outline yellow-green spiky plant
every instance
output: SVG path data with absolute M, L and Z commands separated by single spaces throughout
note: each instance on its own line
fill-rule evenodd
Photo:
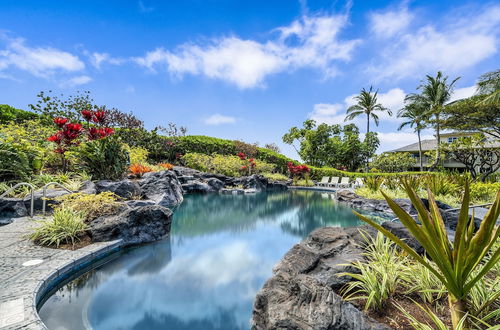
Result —
M 474 233 L 475 226 L 472 218 L 471 220 L 468 213 L 469 205 L 469 182 L 466 183 L 453 244 L 448 238 L 443 220 L 432 193 L 428 189 L 429 209 L 428 211 L 421 199 L 407 182 L 403 182 L 404 187 L 414 207 L 418 213 L 419 224 L 405 211 L 390 198 L 382 192 L 388 204 L 401 222 L 420 243 L 436 266 L 429 263 L 414 250 L 393 234 L 374 221 L 356 212 L 355 213 L 359 218 L 374 227 L 381 232 L 437 276 L 445 286 L 448 292 L 448 297 L 453 326 L 455 328 L 459 325 L 460 321 L 467 314 L 467 295 L 474 286 L 500 259 L 500 247 L 493 251 L 490 259 L 481 264 L 483 258 L 493 245 L 500 235 L 500 229 L 496 222 L 500 214 L 500 191 L 497 192 L 496 199 L 481 223 L 480 228 Z

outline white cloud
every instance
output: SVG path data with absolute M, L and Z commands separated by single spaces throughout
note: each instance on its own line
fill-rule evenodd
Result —
M 0 50 L 0 70 L 6 70 L 12 68 L 16 68 L 30 73 L 36 76 L 42 77 L 51 75 L 57 71 L 66 71 L 71 72 L 83 70 L 86 65 L 80 60 L 78 56 L 72 54 L 52 47 L 39 47 L 35 48 L 26 46 L 23 39 L 8 39 L 4 37 L 6 47 Z
M 111 57 L 110 54 L 106 53 L 101 53 L 95 52 L 88 56 L 89 57 L 91 64 L 98 69 L 102 68 L 101 67 L 101 64 L 106 63 L 114 65 L 119 65 L 123 63 L 124 61 L 123 59 Z
M 450 102 L 466 98 L 473 96 L 476 92 L 477 88 L 474 84 L 474 86 L 467 87 L 455 89 L 453 93 L 451 99 L 450 97 Z
M 358 94 L 353 94 L 348 96 L 344 99 L 344 103 L 329 104 L 325 103 L 315 104 L 313 111 L 309 114 L 309 118 L 316 120 L 318 123 L 337 124 L 342 124 L 346 115 L 347 108 L 357 103 L 356 102 L 355 98 Z M 405 92 L 399 88 L 394 88 L 385 93 L 378 93 L 378 102 L 392 111 L 393 115 L 391 116 L 386 112 L 376 112 L 381 121 L 389 121 L 398 122 L 402 120 L 396 116 L 398 110 L 402 108 L 404 104 Z M 358 118 L 350 122 L 352 122 L 358 125 L 365 124 L 366 118 Z
M 219 114 L 214 114 L 204 120 L 204 123 L 207 125 L 214 125 L 227 124 L 231 124 L 236 122 L 236 118 Z
M 346 117 L 345 110 L 345 105 L 340 103 L 332 104 L 321 103 L 319 104 L 315 104 L 313 111 L 309 114 L 309 118 L 314 120 L 318 123 L 325 123 L 331 125 L 344 123 L 345 115 Z
M 469 11 L 465 20 L 461 15 L 456 17 L 451 15 L 445 19 L 439 20 L 439 24 L 429 24 L 413 29 L 409 32 L 387 39 L 385 43 L 380 44 L 380 58 L 373 59 L 376 64 L 367 68 L 367 72 L 371 74 L 375 80 L 392 79 L 400 79 L 426 73 L 433 73 L 437 70 L 441 70 L 449 74 L 457 74 L 461 70 L 475 65 L 485 59 L 497 53 L 500 18 L 500 6 L 483 7 L 481 12 L 477 13 Z
M 213 39 L 203 45 L 188 43 L 181 45 L 172 51 L 159 48 L 147 53 L 144 57 L 134 58 L 135 62 L 152 70 L 159 66 L 164 66 L 173 75 L 181 76 L 185 74 L 202 75 L 214 79 L 224 80 L 234 84 L 243 89 L 262 86 L 265 78 L 272 74 L 285 71 L 308 67 L 319 68 L 328 76 L 334 75 L 337 71 L 335 61 L 348 61 L 354 48 L 360 40 L 339 40 L 339 34 L 341 30 L 347 23 L 347 15 L 332 15 L 311 17 L 305 16 L 289 25 L 274 30 L 280 34 L 277 38 L 262 42 L 241 39 L 235 36 Z
M 383 12 L 379 12 L 371 13 L 369 17 L 370 21 L 371 28 L 371 32 L 375 35 L 380 38 L 388 38 L 400 33 L 404 32 L 410 23 L 413 18 L 413 14 L 409 12 L 407 7 L 403 5 L 399 10 L 390 10 Z
M 70 79 L 64 83 L 62 85 L 65 87 L 73 87 L 86 84 L 92 81 L 92 78 L 88 76 L 84 75 L 80 75 L 82 76 L 76 76 Z

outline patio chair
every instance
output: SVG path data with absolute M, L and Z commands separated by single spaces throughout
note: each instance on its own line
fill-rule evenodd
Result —
M 350 178 L 348 177 L 342 177 L 341 182 L 337 185 L 340 187 L 346 187 L 346 188 L 350 186 L 349 182 Z
M 339 177 L 332 177 L 330 181 L 331 182 L 326 185 L 328 187 L 337 187 L 337 186 L 339 182 Z
M 320 182 L 319 181 L 317 185 L 320 186 L 325 186 L 329 183 L 330 177 L 328 177 L 324 176 L 324 178 L 323 176 Z
M 361 178 L 356 178 L 353 184 L 352 183 L 352 188 L 358 188 L 363 186 L 364 184 L 363 179 Z

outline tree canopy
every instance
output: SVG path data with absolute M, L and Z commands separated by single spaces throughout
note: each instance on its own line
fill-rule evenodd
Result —
M 314 120 L 309 119 L 304 122 L 302 128 L 292 127 L 283 137 L 283 142 L 293 145 L 297 141 L 300 145 L 297 151 L 303 161 L 310 165 L 320 167 L 326 166 L 338 168 L 344 168 L 354 171 L 361 167 L 365 159 L 372 156 L 380 144 L 376 134 L 372 132 L 365 135 L 364 141 L 360 141 L 359 129 L 353 124 L 343 126 L 339 125 L 330 125 L 323 123 L 318 125 Z

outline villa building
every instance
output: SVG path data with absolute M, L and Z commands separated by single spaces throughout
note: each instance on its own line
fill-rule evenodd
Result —
M 415 166 L 412 170 L 418 171 L 420 166 L 419 151 L 419 144 L 418 142 L 396 149 L 389 151 L 390 152 L 410 152 L 415 159 Z M 423 165 L 424 169 L 430 167 L 431 165 L 429 157 L 425 155 L 425 153 L 436 149 L 437 143 L 437 139 L 427 139 L 421 141 L 421 144 L 423 156 Z M 453 132 L 449 133 L 441 133 L 441 143 L 451 143 L 460 138 L 474 134 L 470 132 Z M 462 171 L 465 169 L 465 165 L 462 163 L 453 159 L 446 157 L 443 162 L 443 167 L 447 169 Z M 488 147 L 492 147 L 496 149 L 500 149 L 500 140 L 496 139 L 492 139 L 487 142 Z

